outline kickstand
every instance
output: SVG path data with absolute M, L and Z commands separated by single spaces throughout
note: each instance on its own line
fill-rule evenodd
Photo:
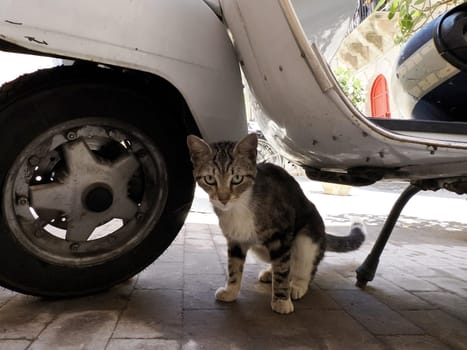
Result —
M 373 281 L 379 261 L 379 259 L 389 238 L 398 219 L 403 209 L 409 200 L 422 189 L 414 185 L 410 184 L 401 194 L 395 203 L 389 214 L 379 235 L 370 253 L 362 264 L 358 268 L 356 271 L 357 275 L 357 279 L 356 286 L 363 289 L 369 281 Z

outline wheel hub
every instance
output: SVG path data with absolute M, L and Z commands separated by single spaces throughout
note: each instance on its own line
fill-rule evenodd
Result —
M 93 232 L 95 228 L 115 218 L 126 220 L 133 219 L 139 206 L 127 196 L 127 189 L 130 179 L 139 166 L 136 158 L 131 152 L 121 156 L 115 161 L 110 163 L 100 159 L 91 151 L 84 140 L 79 139 L 62 146 L 68 174 L 61 183 L 55 182 L 48 184 L 35 185 L 30 187 L 30 202 L 35 211 L 63 211 L 67 219 L 66 241 L 87 241 Z
M 60 265 L 85 266 L 99 264 L 130 250 L 144 239 L 157 222 L 165 206 L 167 195 L 167 182 L 164 158 L 149 138 L 130 125 L 103 118 L 83 118 L 60 125 L 45 132 L 26 147 L 9 173 L 5 189 L 6 212 L 13 234 L 24 247 L 40 258 Z
M 103 186 L 99 185 L 98 187 L 94 187 L 88 191 L 85 196 L 84 203 L 84 207 L 88 210 L 94 212 L 103 212 L 110 208 L 113 202 L 113 195 L 111 190 Z

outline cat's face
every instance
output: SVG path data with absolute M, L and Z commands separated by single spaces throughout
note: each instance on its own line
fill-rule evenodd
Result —
M 220 142 L 209 145 L 203 140 L 193 135 L 188 136 L 187 141 L 194 167 L 193 174 L 198 184 L 208 193 L 211 203 L 217 208 L 221 210 L 229 210 L 238 203 L 244 193 L 252 187 L 256 174 L 256 170 L 257 138 L 256 134 L 250 134 L 237 143 L 231 142 Z

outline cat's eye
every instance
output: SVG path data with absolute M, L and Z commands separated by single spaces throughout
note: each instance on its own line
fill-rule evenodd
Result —
M 244 177 L 240 175 L 234 175 L 231 180 L 231 182 L 233 185 L 237 185 L 241 183 L 243 181 Z
M 204 176 L 204 182 L 209 185 L 215 185 L 216 183 L 216 179 L 211 175 L 206 175 L 208 176 Z

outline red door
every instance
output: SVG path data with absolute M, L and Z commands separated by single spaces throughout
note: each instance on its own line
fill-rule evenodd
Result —
M 383 74 L 379 74 L 375 79 L 372 86 L 370 94 L 371 108 L 371 116 L 379 118 L 391 118 L 390 109 L 389 98 L 386 79 Z

